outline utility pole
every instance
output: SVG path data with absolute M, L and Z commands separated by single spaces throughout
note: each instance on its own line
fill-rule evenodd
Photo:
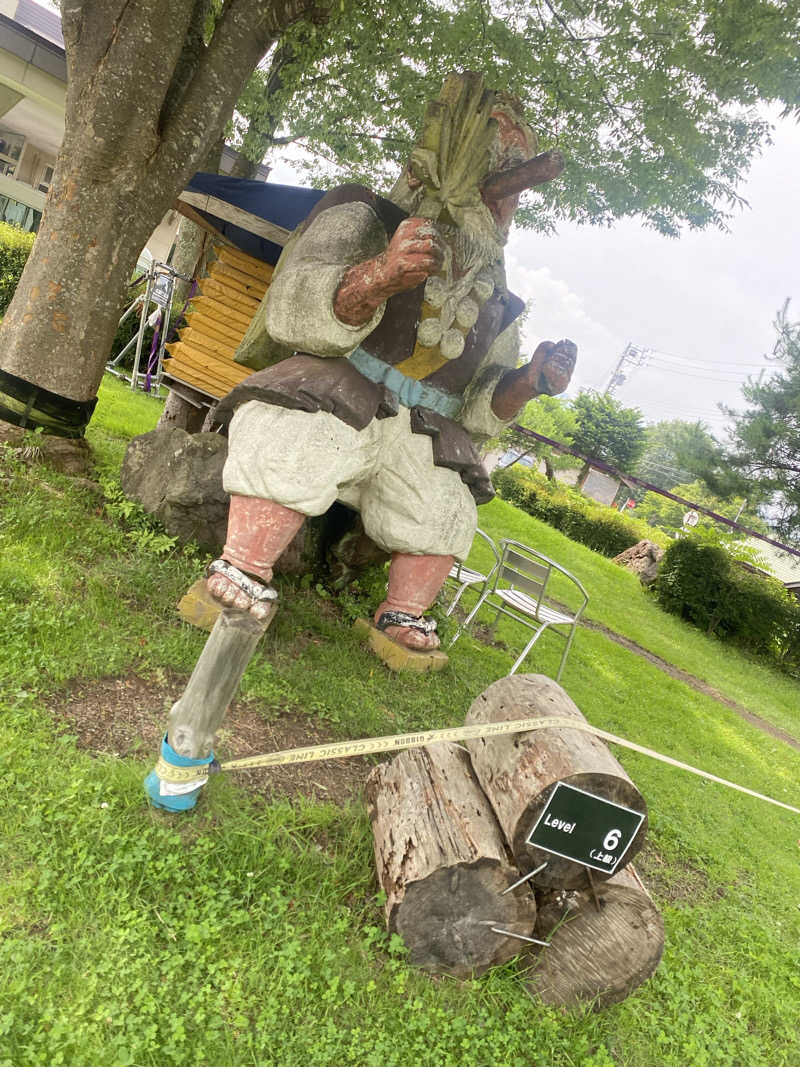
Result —
M 617 386 L 623 384 L 627 377 L 625 371 L 626 367 L 637 367 L 645 365 L 652 350 L 633 344 L 629 342 L 624 349 L 604 391 L 604 395 L 611 395 Z

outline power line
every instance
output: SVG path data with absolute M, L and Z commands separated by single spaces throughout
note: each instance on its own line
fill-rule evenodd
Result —
M 653 368 L 663 372 L 674 373 L 690 378 L 696 378 L 726 384 L 744 384 L 749 374 L 741 378 L 724 378 L 715 376 L 693 373 L 678 367 L 655 362 L 650 364 Z
M 653 353 L 664 359 L 672 359 L 691 364 L 703 363 L 715 366 L 736 367 L 749 367 L 762 368 L 767 365 L 762 362 L 738 362 L 726 360 L 719 361 L 715 360 L 707 360 L 702 357 L 689 357 L 681 356 L 661 350 L 655 349 L 651 349 Z

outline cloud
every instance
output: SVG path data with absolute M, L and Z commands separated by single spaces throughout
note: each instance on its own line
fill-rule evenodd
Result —
M 571 289 L 568 283 L 554 274 L 549 267 L 534 267 L 525 265 L 520 257 L 518 247 L 524 240 L 513 235 L 507 249 L 506 266 L 509 288 L 529 304 L 530 309 L 523 328 L 523 350 L 527 355 L 541 339 L 557 340 L 567 336 L 578 345 L 579 357 L 572 385 L 569 391 L 572 396 L 581 387 L 604 388 L 626 342 L 588 312 L 581 297 Z

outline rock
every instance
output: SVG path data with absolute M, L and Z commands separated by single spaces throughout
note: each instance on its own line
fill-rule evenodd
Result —
M 656 579 L 660 562 L 664 554 L 664 550 L 654 542 L 644 539 L 615 557 L 614 562 L 639 575 L 640 581 L 645 585 L 651 585 Z
M 169 534 L 183 543 L 196 541 L 203 550 L 218 553 L 225 541 L 229 496 L 222 487 L 222 470 L 227 454 L 227 440 L 218 434 L 210 433 L 190 434 L 177 426 L 154 430 L 131 440 L 123 461 L 121 479 L 123 492 L 160 520 Z
M 64 474 L 84 478 L 92 473 L 92 458 L 90 448 L 86 440 L 82 438 L 65 438 L 50 434 L 40 434 L 0 420 L 0 443 L 6 443 L 12 446 L 18 457 L 28 464 L 41 463 L 52 469 Z

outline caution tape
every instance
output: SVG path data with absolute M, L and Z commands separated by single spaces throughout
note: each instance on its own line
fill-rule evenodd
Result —
M 391 735 L 282 750 L 262 755 L 225 761 L 218 768 L 223 771 L 236 771 L 396 751 L 425 746 L 441 742 L 457 742 L 544 729 L 571 729 L 585 732 L 690 773 L 798 814 L 800 809 L 593 726 L 587 722 L 565 717 L 550 717 L 489 722 L 407 734 Z M 175 767 L 159 757 L 154 771 L 163 782 L 182 784 L 207 778 L 210 767 Z

